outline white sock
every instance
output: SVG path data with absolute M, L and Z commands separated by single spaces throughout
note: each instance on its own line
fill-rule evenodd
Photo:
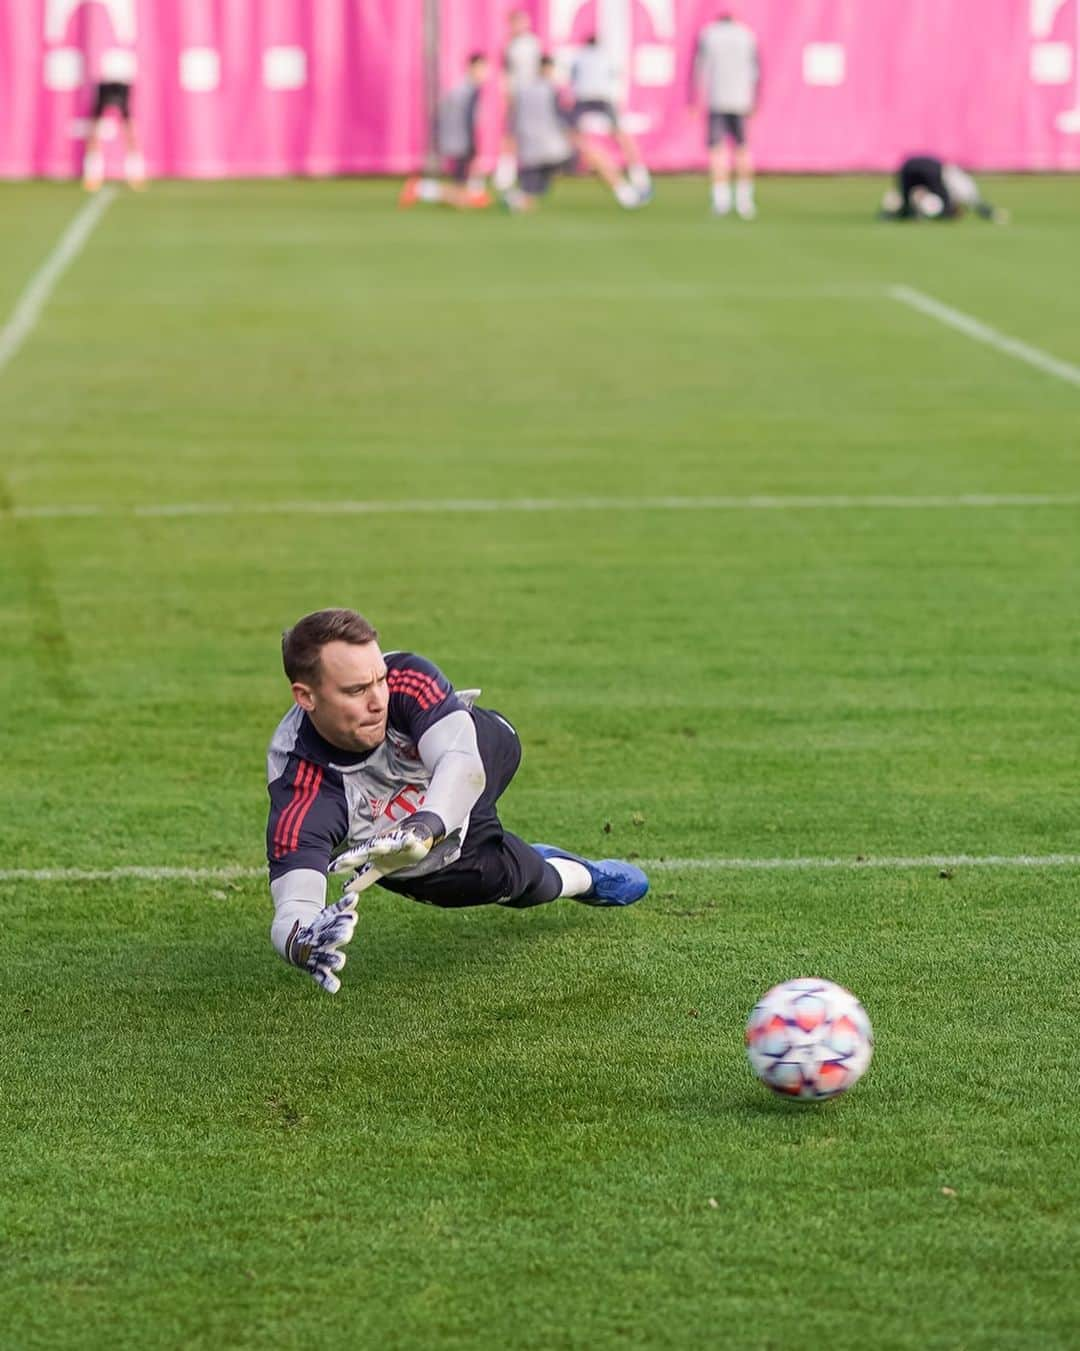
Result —
M 87 151 L 84 157 L 83 175 L 86 181 L 100 182 L 103 177 L 104 169 L 104 156 L 101 150 Z
M 743 209 L 747 207 L 752 207 L 754 203 L 754 190 L 752 181 L 742 180 L 736 184 L 736 201 L 739 208 Z
M 520 212 L 527 209 L 528 203 L 526 195 L 519 189 L 515 186 L 512 186 L 503 193 L 503 200 L 505 204 L 511 211 Z
M 127 153 L 125 160 L 125 177 L 130 182 L 142 183 L 145 179 L 145 166 L 142 154 L 137 151 Z
M 516 180 L 517 174 L 516 158 L 513 154 L 504 153 L 499 156 L 497 161 L 493 179 L 493 184 L 497 191 L 505 191 L 512 187 Z
M 562 881 L 561 897 L 578 897 L 586 895 L 593 887 L 592 879 L 587 869 L 581 864 L 573 860 L 564 858 L 549 858 L 548 861 L 558 873 Z
M 621 181 L 614 187 L 614 193 L 619 204 L 625 208 L 632 208 L 638 206 L 640 202 L 639 195 L 627 181 Z
M 650 191 L 652 184 L 650 173 L 645 165 L 639 163 L 629 167 L 627 172 L 629 180 L 638 193 L 644 194 Z
M 466 187 L 469 193 L 474 195 L 478 195 L 484 192 L 486 187 L 485 179 L 481 176 L 476 176 L 468 179 Z
M 424 178 L 420 180 L 417 186 L 417 195 L 419 200 L 427 202 L 439 202 L 442 196 L 441 185 L 437 180 Z
M 714 182 L 712 186 L 712 200 L 713 210 L 720 214 L 725 214 L 731 210 L 732 202 L 732 195 L 730 182 Z

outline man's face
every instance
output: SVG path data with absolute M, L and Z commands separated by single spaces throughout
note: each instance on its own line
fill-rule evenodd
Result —
M 509 16 L 509 28 L 512 36 L 517 36 L 523 33 L 530 31 L 531 23 L 529 14 L 523 10 L 518 9 L 511 12 Z
M 490 73 L 490 69 L 489 64 L 484 60 L 473 62 L 471 68 L 471 77 L 474 83 L 478 85 L 483 85 L 487 80 Z
M 322 647 L 318 682 L 311 684 L 293 682 L 292 689 L 295 702 L 308 713 L 317 731 L 329 742 L 340 749 L 356 752 L 373 750 L 385 740 L 389 695 L 386 664 L 376 641 L 361 645 L 332 640 Z

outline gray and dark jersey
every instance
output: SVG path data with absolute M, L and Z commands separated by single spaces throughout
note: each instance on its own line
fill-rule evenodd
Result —
M 756 37 L 748 26 L 736 20 L 718 20 L 705 26 L 701 31 L 691 72 L 691 101 L 699 94 L 709 112 L 746 115 L 754 110 L 760 74 L 760 66 Z
M 517 149 L 518 164 L 524 169 L 561 165 L 571 158 L 573 149 L 567 128 L 567 119 L 560 105 L 558 90 L 550 80 L 540 77 L 520 86 L 516 91 L 513 110 L 513 133 Z
M 476 124 L 480 93 L 480 86 L 467 79 L 446 93 L 440 101 L 437 116 L 437 143 L 439 154 L 447 158 L 457 160 L 468 160 L 473 158 L 476 152 Z
M 326 874 L 331 859 L 347 847 L 355 847 L 420 810 L 438 816 L 447 835 L 417 867 L 394 874 L 401 878 L 425 875 L 456 861 L 468 832 L 471 810 L 486 786 L 469 697 L 459 697 L 446 677 L 431 662 L 410 652 L 386 653 L 389 699 L 386 739 L 371 752 L 350 753 L 333 746 L 320 735 L 305 712 L 295 705 L 278 724 L 267 753 L 267 773 L 270 808 L 267 830 L 267 851 L 271 886 L 276 902 L 288 898 L 294 888 L 308 900 L 325 896 Z

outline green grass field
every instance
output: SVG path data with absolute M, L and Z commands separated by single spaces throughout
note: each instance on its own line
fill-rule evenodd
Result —
M 875 181 L 764 181 L 755 225 L 709 219 L 701 182 L 666 180 L 648 212 L 621 215 L 591 183 L 563 183 L 535 219 L 395 210 L 395 183 L 170 184 L 113 202 L 0 379 L 0 615 L 4 628 L 0 865 L 2 967 L 0 1341 L 12 1347 L 698 1348 L 1066 1348 L 1080 1343 L 1077 866 L 795 867 L 790 860 L 1075 855 L 1079 850 L 1080 388 L 897 303 L 887 288 L 906 284 L 1064 362 L 1080 363 L 1080 297 L 1073 283 L 1080 181 L 1006 178 L 987 185 L 1016 215 L 1013 227 L 875 225 Z M 519 725 L 527 753 L 502 815 L 523 836 L 647 860 L 653 892 L 625 914 L 573 905 L 444 913 L 369 891 L 339 996 L 329 999 L 270 950 L 263 860 L 265 742 L 288 702 L 278 634 L 307 609 L 356 606 L 393 646 L 421 651 Z M 876 1027 L 876 1061 L 850 1097 L 804 1110 L 773 1098 L 750 1077 L 740 1041 L 746 1013 L 768 984 L 799 974 L 827 975 L 859 993 Z M 0 325 L 83 202 L 70 186 L 0 185 Z M 663 507 L 642 498 L 907 498 L 896 506 Z M 29 877 L 14 871 L 132 868 L 245 869 L 233 879 Z M 428 510 L 443 500 L 579 499 L 548 510 Z M 970 494 L 1059 498 L 1053 504 L 926 505 Z

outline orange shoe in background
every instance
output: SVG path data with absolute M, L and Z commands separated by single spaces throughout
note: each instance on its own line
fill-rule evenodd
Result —
M 418 200 L 418 192 L 420 180 L 416 175 L 406 179 L 399 196 L 398 203 L 399 208 L 408 208 L 414 206 Z

